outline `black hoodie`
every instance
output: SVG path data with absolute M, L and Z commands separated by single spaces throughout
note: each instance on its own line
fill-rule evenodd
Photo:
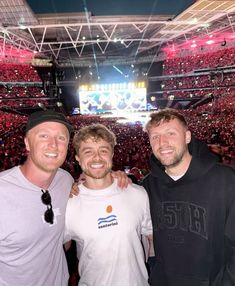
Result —
M 149 195 L 151 216 L 152 216 L 154 239 L 154 245 L 157 263 L 150 276 L 150 285 L 155 286 L 235 286 L 235 170 L 231 167 L 218 163 L 214 155 L 210 153 L 205 144 L 193 138 L 189 148 L 192 158 L 189 168 L 183 177 L 175 181 L 166 174 L 164 168 L 153 154 L 151 157 L 151 172 L 144 180 L 143 184 Z

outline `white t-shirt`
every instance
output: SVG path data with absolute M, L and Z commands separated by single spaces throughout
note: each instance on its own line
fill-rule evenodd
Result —
M 150 217 L 148 196 L 146 192 L 142 187 L 135 185 L 129 185 L 127 189 L 122 190 L 118 188 L 116 180 L 110 187 L 102 190 L 92 190 L 88 189 L 83 185 L 79 185 L 80 191 L 79 196 L 69 199 L 66 212 L 66 223 L 65 240 L 74 239 L 77 244 L 79 262 L 80 286 L 143 286 L 148 285 L 148 277 L 145 265 L 145 259 L 143 249 L 141 242 L 141 234 L 148 235 L 152 233 L 152 226 Z
M 73 180 L 69 173 L 60 168 L 48 189 L 51 195 L 54 214 L 54 224 L 49 224 L 44 221 L 44 213 L 47 208 L 41 201 L 42 190 L 30 182 L 24 177 L 19 167 L 15 167 L 6 171 L 0 173 L 0 274 L 0 286 L 64 286 L 68 284 L 68 274 L 67 265 L 63 249 L 63 242 L 65 213 L 66 205 Z

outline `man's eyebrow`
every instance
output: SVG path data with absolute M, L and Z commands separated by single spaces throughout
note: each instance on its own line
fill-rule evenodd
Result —
M 86 146 L 81 148 L 79 149 L 83 151 L 85 150 L 89 150 L 93 148 L 92 147 L 88 147 Z
M 93 149 L 93 147 L 86 146 L 79 149 L 82 151 L 84 151 Z M 99 147 L 100 150 L 101 148 L 104 149 L 104 148 L 109 150 L 111 147 L 110 146 L 102 145 L 100 146 Z
M 100 148 L 104 148 L 109 149 L 110 147 L 111 146 L 103 145 L 101 146 L 100 147 Z

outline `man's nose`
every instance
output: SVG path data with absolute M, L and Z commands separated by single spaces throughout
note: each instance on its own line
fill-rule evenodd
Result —
M 49 142 L 50 145 L 53 146 L 57 146 L 57 139 L 54 137 L 50 137 Z
M 100 154 L 98 150 L 96 151 L 94 151 L 93 158 L 98 159 L 100 158 Z
M 166 136 L 163 134 L 159 136 L 159 145 L 164 145 L 168 140 L 167 141 L 167 136 Z

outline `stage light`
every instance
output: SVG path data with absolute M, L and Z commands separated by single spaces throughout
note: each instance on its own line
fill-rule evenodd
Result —
M 214 40 L 210 40 L 206 41 L 206 44 L 210 45 L 214 43 Z
M 62 107 L 63 105 L 64 104 L 60 102 L 56 102 L 56 104 L 58 107 Z
M 197 24 L 198 23 L 198 19 L 196 18 L 194 18 L 188 22 L 191 24 Z
M 123 75 L 123 73 L 119 68 L 114 65 L 113 64 L 113 68 L 118 72 Z
M 128 89 L 133 89 L 134 88 L 134 84 L 135 83 L 131 82 L 129 83 L 128 84 Z
M 27 27 L 25 25 L 21 24 L 20 23 L 19 27 L 21 30 L 25 30 Z

